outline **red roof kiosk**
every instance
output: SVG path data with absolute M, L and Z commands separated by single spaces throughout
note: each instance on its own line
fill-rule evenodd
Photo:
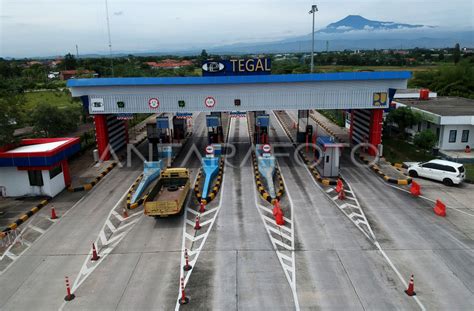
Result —
M 62 191 L 63 189 L 71 184 L 71 178 L 67 159 L 80 150 L 80 142 L 79 138 L 40 138 L 38 139 L 23 139 L 19 145 L 11 146 L 7 146 L 0 149 L 0 194 L 7 197 L 30 196 L 48 196 L 53 197 Z

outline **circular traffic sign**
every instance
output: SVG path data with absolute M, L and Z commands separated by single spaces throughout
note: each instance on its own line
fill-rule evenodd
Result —
M 214 150 L 213 146 L 209 145 L 208 145 L 205 150 L 207 154 L 213 154 Z
M 265 153 L 269 153 L 271 150 L 271 146 L 268 144 L 263 145 L 263 148 L 262 148 Z
M 160 104 L 158 99 L 156 98 L 150 98 L 148 102 L 150 108 L 155 109 L 157 109 L 158 108 Z
M 215 106 L 216 102 L 215 98 L 214 98 L 210 96 L 208 97 L 206 97 L 204 101 L 205 105 L 207 108 L 211 108 Z

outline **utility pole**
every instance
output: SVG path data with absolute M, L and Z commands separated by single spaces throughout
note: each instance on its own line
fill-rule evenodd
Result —
M 314 43 L 315 17 L 315 12 L 319 11 L 318 10 L 317 5 L 312 5 L 311 9 L 308 13 L 313 15 L 312 24 L 312 43 L 311 62 L 311 73 L 313 73 L 314 69 Z
M 111 76 L 114 77 L 114 73 L 112 51 L 111 33 L 110 30 L 109 12 L 108 9 L 108 2 L 109 1 L 105 0 L 106 14 L 107 27 L 108 35 L 108 42 L 110 59 L 111 67 Z

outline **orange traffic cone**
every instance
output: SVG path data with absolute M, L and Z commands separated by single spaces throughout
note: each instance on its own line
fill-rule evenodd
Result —
M 339 200 L 344 200 L 346 198 L 344 188 L 344 187 L 342 184 L 338 197 Z
M 416 295 L 415 291 L 414 290 L 414 277 L 412 274 L 411 276 L 407 290 L 405 290 L 405 292 L 408 296 L 412 296 Z
M 200 206 L 199 212 L 201 213 L 205 212 L 205 205 L 203 201 L 202 203 L 201 201 Z
M 53 220 L 58 218 L 56 214 L 54 206 L 51 208 L 51 219 Z
M 421 193 L 420 189 L 421 189 L 420 185 L 417 182 L 413 181 L 412 181 L 410 189 L 411 194 L 415 196 L 419 196 Z
M 446 216 L 446 205 L 443 203 L 438 199 L 437 201 L 436 199 L 436 203 L 433 210 L 434 210 L 435 214 L 439 216 L 444 217 Z
M 197 230 L 201 229 L 200 221 L 199 216 L 196 216 L 195 224 L 194 229 Z
M 293 129 L 296 129 L 296 122 L 293 122 Z
M 94 242 L 93 244 L 92 242 L 92 254 L 91 261 L 96 261 L 100 259 L 100 256 L 98 256 L 95 246 Z
M 343 188 L 343 184 L 341 179 L 338 179 L 337 182 L 336 189 L 335 189 L 337 193 L 340 193 L 342 188 Z
M 124 207 L 123 210 L 123 218 L 128 218 L 129 217 L 127 209 Z
M 280 207 L 279 202 L 278 200 L 275 200 L 273 212 L 275 219 L 277 225 L 284 225 L 285 223 L 283 216 L 284 216 L 283 212 Z

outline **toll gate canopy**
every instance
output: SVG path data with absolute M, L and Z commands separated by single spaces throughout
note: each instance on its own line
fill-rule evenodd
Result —
M 360 72 L 309 74 L 238 76 L 196 77 L 138 78 L 111 78 L 77 79 L 69 80 L 67 84 L 74 97 L 80 97 L 90 114 L 108 114 L 116 115 L 136 113 L 177 112 L 247 111 L 299 109 L 374 109 L 387 108 L 394 94 L 396 89 L 406 89 L 408 80 L 411 76 L 410 72 L 400 71 L 398 72 Z

